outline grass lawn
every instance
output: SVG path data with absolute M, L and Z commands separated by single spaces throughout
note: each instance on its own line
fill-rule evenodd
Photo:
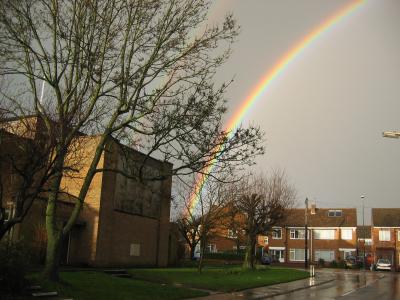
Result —
M 185 286 L 225 292 L 235 291 L 250 288 L 263 286 L 296 280 L 309 277 L 308 273 L 300 270 L 284 268 L 262 268 L 252 271 L 245 271 L 238 267 L 210 267 L 204 269 L 203 274 L 198 274 L 196 268 L 178 268 L 156 269 L 129 269 L 134 278 L 156 282 L 170 284 L 182 284 Z
M 58 291 L 60 295 L 70 297 L 81 300 L 92 299 L 108 299 L 136 299 L 140 300 L 149 299 L 180 299 L 207 295 L 208 293 L 200 291 L 190 290 L 185 288 L 181 288 L 169 285 L 163 285 L 159 283 L 155 283 L 134 279 L 116 278 L 101 272 L 85 271 L 77 272 L 61 272 L 60 276 L 63 284 L 57 284 L 46 282 L 39 282 L 47 291 Z M 30 278 L 38 282 L 38 275 L 34 275 Z

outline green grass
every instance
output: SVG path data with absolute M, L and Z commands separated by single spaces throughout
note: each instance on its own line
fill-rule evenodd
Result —
M 34 275 L 30 278 L 34 281 L 38 282 L 48 291 L 58 291 L 61 296 L 82 300 L 91 299 L 101 300 L 99 299 L 116 299 L 120 300 L 125 299 L 136 299 L 140 300 L 149 299 L 180 299 L 207 295 L 209 293 L 167 285 L 163 285 L 159 283 L 155 283 L 134 279 L 113 277 L 101 272 L 79 271 L 81 272 L 60 272 L 61 282 L 57 284 L 48 282 L 40 282 L 39 275 Z
M 213 267 L 205 268 L 202 274 L 197 273 L 197 270 L 193 268 L 179 268 L 157 269 L 130 269 L 129 272 L 136 278 L 160 283 L 173 284 L 179 284 L 189 287 L 226 292 L 234 291 L 263 286 L 296 280 L 309 277 L 308 273 L 300 270 L 283 268 L 261 268 L 253 271 L 249 270 L 247 271 L 243 270 L 239 267 Z

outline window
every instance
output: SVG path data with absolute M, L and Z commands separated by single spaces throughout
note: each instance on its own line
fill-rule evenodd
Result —
M 8 221 L 10 218 L 12 214 L 11 209 L 7 208 L 5 210 L 4 221 Z
M 290 249 L 290 261 L 304 261 L 305 257 L 305 249 Z
M 263 241 L 264 239 L 264 244 L 267 245 L 268 243 L 268 237 L 266 236 L 264 236 Z
M 379 241 L 390 241 L 390 229 L 380 229 L 379 232 Z
M 364 242 L 366 246 L 368 246 L 372 245 L 372 239 L 364 239 Z
M 130 247 L 130 256 L 140 256 L 140 244 L 131 244 Z
M 216 253 L 217 251 L 217 249 L 216 244 L 209 244 L 208 243 L 207 248 L 208 253 Z
M 400 231 L 396 232 L 398 233 L 398 241 L 400 241 Z
M 303 229 L 291 229 L 290 232 L 290 239 L 305 239 L 305 230 Z
M 341 229 L 341 239 L 344 240 L 352 240 L 352 229 Z
M 330 261 L 328 262 L 335 260 L 335 252 L 332 250 L 316 250 L 315 253 L 315 261 L 319 261 L 317 260 L 322 259 L 325 261 Z
M 237 232 L 232 231 L 234 230 L 228 229 L 227 237 L 230 238 L 237 238 Z
M 335 230 L 331 229 L 333 230 L 314 230 L 314 238 L 317 239 L 327 240 L 331 240 L 335 239 Z
M 328 212 L 328 216 L 331 217 L 341 217 L 342 215 L 342 211 L 340 210 L 329 210 Z
M 281 239 L 282 237 L 282 229 L 280 228 L 274 228 L 272 232 L 272 238 L 275 239 Z

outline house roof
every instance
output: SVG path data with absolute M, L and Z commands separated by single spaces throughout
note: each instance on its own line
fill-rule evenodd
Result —
M 372 225 L 376 227 L 400 227 L 400 208 L 372 208 Z
M 362 240 L 363 238 L 370 239 L 371 237 L 371 226 L 357 226 L 357 237 L 361 238 Z
M 315 208 L 315 214 L 311 214 L 311 209 L 308 210 L 308 227 L 357 227 L 357 217 L 356 208 Z M 281 222 L 281 226 L 304 227 L 305 223 L 305 209 L 300 209 L 296 208 L 287 210 L 286 218 Z M 328 215 L 329 211 L 333 210 L 338 211 L 342 211 L 341 216 L 334 216 L 332 217 Z

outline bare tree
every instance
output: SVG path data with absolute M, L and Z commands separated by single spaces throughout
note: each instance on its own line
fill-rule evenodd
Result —
M 228 214 L 228 211 L 226 206 L 228 198 L 226 196 L 227 194 L 225 190 L 227 185 L 226 183 L 211 178 L 204 183 L 203 188 L 198 194 L 194 195 L 192 190 L 188 188 L 185 198 L 185 205 L 180 217 L 177 222 L 181 233 L 185 238 L 188 245 L 189 245 L 191 258 L 193 258 L 195 248 L 198 244 L 200 247 L 200 256 L 198 262 L 198 270 L 201 274 L 204 264 L 204 258 L 210 241 L 214 238 L 218 236 L 218 230 L 225 225 L 223 225 Z M 190 200 L 195 195 L 197 204 L 196 207 L 192 207 Z M 227 177 L 227 181 L 230 182 L 230 181 Z
M 255 255 L 257 239 L 257 235 L 263 234 L 264 235 L 271 231 L 272 227 L 285 217 L 285 210 L 293 206 L 296 194 L 294 188 L 288 184 L 284 171 L 274 171 L 270 176 L 262 175 L 252 176 L 240 186 L 240 191 L 236 199 L 236 205 L 238 210 L 244 217 L 243 228 L 246 234 L 247 240 L 245 260 L 243 264 L 243 268 L 249 268 L 253 269 L 255 266 Z
M 2 95 L 7 101 L 3 108 L 23 118 L 32 113 L 44 121 L 46 129 L 44 133 L 55 140 L 52 163 L 47 188 L 46 228 L 48 237 L 45 276 L 54 280 L 58 280 L 58 260 L 61 242 L 76 221 L 93 178 L 97 172 L 106 171 L 96 168 L 108 141 L 115 138 L 145 153 L 174 163 L 173 172 L 165 176 L 207 172 L 209 165 L 216 163 L 220 168 L 251 163 L 254 156 L 263 152 L 263 147 L 259 143 L 263 136 L 258 128 L 238 129 L 229 140 L 226 133 L 221 128 L 223 114 L 226 110 L 224 94 L 229 82 L 216 86 L 213 81 L 216 70 L 228 58 L 230 45 L 236 36 L 238 27 L 231 16 L 227 16 L 221 26 L 206 26 L 199 32 L 193 31 L 204 23 L 210 1 L 200 0 L 93 0 L 86 1 L 30 0 L 2 0 L 0 4 L 0 77 L 10 82 L 9 88 L 2 90 Z M 61 181 L 67 170 L 65 166 L 69 151 L 78 137 L 83 134 L 95 134 L 100 137 L 80 190 L 76 196 L 75 207 L 65 226 L 56 224 L 55 219 Z M 134 177 L 140 180 L 145 160 L 142 166 L 135 167 L 140 170 Z
M 37 131 L 37 124 L 33 122 L 31 118 L 14 122 L 9 119 L 5 122 L 3 117 L 0 121 L 0 209 L 0 239 L 2 239 L 13 226 L 21 222 L 27 214 L 35 199 L 38 199 L 45 190 L 45 184 L 51 176 L 51 166 L 52 162 L 51 155 L 54 145 L 51 140 L 44 140 Z

